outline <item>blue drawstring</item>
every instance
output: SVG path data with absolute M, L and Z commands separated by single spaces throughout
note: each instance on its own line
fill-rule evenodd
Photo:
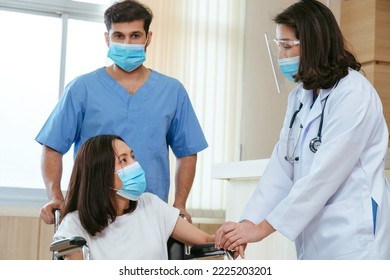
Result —
M 373 230 L 375 236 L 376 225 L 376 221 L 377 211 L 378 205 L 373 198 L 371 198 L 372 202 L 372 206 L 373 222 Z

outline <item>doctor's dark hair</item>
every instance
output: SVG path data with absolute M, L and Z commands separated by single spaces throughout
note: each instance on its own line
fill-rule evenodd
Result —
M 106 26 L 108 32 L 110 31 L 113 23 L 131 22 L 138 20 L 143 20 L 144 24 L 144 29 L 147 35 L 148 34 L 150 25 L 153 18 L 153 14 L 150 8 L 146 6 L 135 0 L 124 0 L 126 1 L 116 2 L 105 11 L 104 16 L 104 22 Z
M 77 210 L 83 227 L 89 234 L 93 236 L 105 229 L 108 225 L 116 219 L 117 208 L 115 196 L 116 192 L 109 187 L 114 187 L 115 159 L 116 155 L 113 145 L 114 140 L 120 140 L 124 142 L 119 136 L 111 135 L 100 135 L 91 138 L 84 143 L 79 150 L 76 156 L 65 200 L 65 206 L 62 215 L 62 219 L 69 213 Z M 130 201 L 130 207 L 124 211 L 127 213 L 134 211 L 137 206 L 137 201 Z
M 295 34 L 296 38 L 300 40 L 300 64 L 298 72 L 295 76 L 295 81 L 301 81 L 306 90 L 321 88 L 325 89 L 333 87 L 339 80 L 348 75 L 348 67 L 360 71 L 361 65 L 353 55 L 346 48 L 346 43 L 341 31 L 333 14 L 330 9 L 320 2 L 313 0 L 301 0 L 287 8 L 274 18 L 275 23 L 285 25 L 292 29 Z

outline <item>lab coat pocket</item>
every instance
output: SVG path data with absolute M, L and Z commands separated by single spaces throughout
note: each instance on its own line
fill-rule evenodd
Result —
M 369 225 L 364 219 L 364 215 L 362 207 L 358 207 L 362 201 L 354 199 L 348 199 L 330 204 L 324 207 L 322 211 L 318 214 L 304 232 L 303 236 L 304 240 L 304 251 L 306 256 L 311 259 L 341 259 L 349 254 L 363 250 L 372 233 L 372 227 L 368 229 Z

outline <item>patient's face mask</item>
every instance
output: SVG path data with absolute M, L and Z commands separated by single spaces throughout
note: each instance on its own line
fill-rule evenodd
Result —
M 145 48 L 146 44 L 129 44 L 113 42 L 111 40 L 109 47 L 108 53 L 108 57 L 113 60 L 114 63 L 124 70 L 130 72 L 134 70 L 144 63 L 143 62 L 146 60 L 146 55 Z
M 293 82 L 294 82 L 294 77 L 297 73 L 299 68 L 300 58 L 299 56 L 293 56 L 295 57 L 284 58 L 278 59 L 278 61 L 279 67 L 283 75 L 289 80 Z
M 123 168 L 116 171 L 116 173 L 119 177 L 123 184 L 122 188 L 116 192 L 117 194 L 126 198 L 130 200 L 137 201 L 144 192 L 146 188 L 146 182 L 145 175 L 144 171 L 138 162 L 135 162 L 129 165 L 128 165 Z

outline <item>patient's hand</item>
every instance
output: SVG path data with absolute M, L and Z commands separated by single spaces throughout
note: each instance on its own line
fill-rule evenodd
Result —
M 234 252 L 233 253 L 233 259 L 237 259 L 238 257 L 242 257 L 240 258 L 245 259 L 245 251 L 247 244 L 243 244 L 241 245 L 240 245 L 236 247 Z
M 83 259 L 83 254 L 81 250 L 67 255 L 66 255 L 64 259 L 67 260 L 83 260 L 84 258 Z

